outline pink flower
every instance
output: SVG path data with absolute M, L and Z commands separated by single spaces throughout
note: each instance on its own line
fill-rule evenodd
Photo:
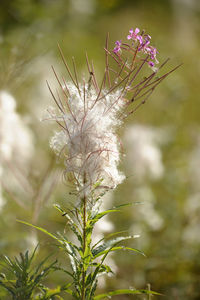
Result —
M 154 67 L 154 65 L 155 65 L 153 61 L 149 61 L 148 64 L 150 67 Z
M 133 40 L 137 40 L 138 38 L 138 34 L 140 31 L 139 27 L 138 29 L 137 27 L 134 32 L 133 29 L 130 29 L 129 32 L 130 33 L 127 37 L 128 40 L 133 39 Z
M 116 41 L 115 44 L 116 46 L 113 50 L 114 53 L 118 53 L 121 49 L 121 43 L 122 45 L 121 39 L 120 41 Z
M 145 35 L 143 40 L 142 41 L 140 37 L 140 47 L 138 49 L 139 51 L 143 50 L 147 49 L 146 48 L 150 43 L 151 36 L 149 35 Z
M 142 35 L 138 35 L 137 37 L 137 41 L 138 39 L 141 46 L 143 43 L 143 39 Z
M 127 39 L 131 41 L 131 45 L 129 46 L 127 43 L 123 44 L 121 40 L 115 42 L 115 47 L 113 51 L 116 54 L 122 50 L 122 49 L 127 50 L 126 46 L 131 47 L 127 49 L 131 49 L 134 51 L 143 52 L 141 53 L 146 54 L 148 55 L 147 60 L 148 58 L 148 63 L 150 67 L 154 68 L 155 64 L 158 64 L 159 62 L 156 57 L 156 56 L 158 52 L 156 48 L 150 45 L 151 37 L 149 34 L 144 34 L 144 30 L 140 35 L 140 29 L 136 27 L 134 31 L 132 27 L 129 31 L 129 36 L 128 34 Z M 121 47 L 121 45 L 124 45 L 124 47 Z
M 156 55 L 158 52 L 156 48 L 151 46 L 147 46 L 149 47 L 146 47 L 145 52 L 149 54 L 152 60 L 156 59 Z

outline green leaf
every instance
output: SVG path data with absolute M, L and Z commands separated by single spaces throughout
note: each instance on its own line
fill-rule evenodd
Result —
M 64 211 L 60 206 L 61 205 L 55 204 L 54 206 L 58 211 L 62 213 L 62 215 L 66 217 L 68 219 L 68 223 L 71 229 L 77 237 L 81 244 L 82 241 L 82 238 L 80 229 L 79 228 L 72 218 L 71 218 L 69 214 Z M 71 211 L 70 211 L 71 213 L 73 212 Z
M 95 243 L 92 247 L 92 249 L 93 249 L 104 240 L 107 240 L 114 236 L 118 235 L 123 233 L 124 234 L 129 232 L 127 231 L 121 231 L 117 232 L 111 233 L 105 236 Z
M 100 213 L 98 213 L 95 215 L 90 219 L 88 220 L 90 220 L 90 224 L 94 225 L 92 224 L 94 224 L 103 217 L 108 214 L 112 212 L 120 212 L 120 210 L 116 209 L 111 209 L 104 211 Z
M 61 244 L 65 246 L 67 244 L 69 244 L 71 247 L 73 251 L 71 252 L 75 253 L 79 251 L 79 249 L 76 245 L 76 244 L 73 243 L 67 240 L 67 239 L 64 235 L 59 232 L 57 233 L 59 236 L 59 240 L 61 243 Z
M 123 203 L 125 204 L 118 205 L 113 207 L 112 209 L 118 209 L 124 207 L 132 206 L 134 203 Z
M 100 267 L 99 272 L 100 273 L 113 273 L 113 272 L 109 266 L 104 264 L 98 263 L 92 263 L 91 265 L 95 267 Z
M 33 294 L 37 288 L 38 289 L 46 293 L 48 289 L 43 286 L 41 282 L 49 273 L 56 270 L 55 264 L 57 264 L 57 261 L 55 261 L 46 267 L 42 268 L 43 266 L 51 255 L 46 258 L 37 266 L 35 268 L 31 265 L 37 248 L 37 246 L 30 257 L 28 251 L 25 252 L 25 254 L 21 253 L 18 259 L 16 256 L 13 260 L 5 256 L 5 264 L 10 268 L 6 268 L 15 276 L 15 280 L 9 280 L 5 277 L 0 283 L 10 294 L 12 294 L 13 299 L 33 299 Z M 50 296 L 40 295 L 37 299 L 45 300 L 50 299 Z
M 46 230 L 40 227 L 39 227 L 27 222 L 19 220 L 17 220 L 17 222 L 27 225 L 36 229 L 48 235 L 57 241 L 62 244 L 62 242 L 58 239 L 60 238 L 58 238 Z
M 72 256 L 74 253 L 74 248 L 77 248 L 76 245 L 75 245 L 67 240 L 67 239 L 62 237 L 61 239 L 52 234 L 46 230 L 40 227 L 39 227 L 27 222 L 19 220 L 16 220 L 19 222 L 23 224 L 27 225 L 36 229 L 46 234 L 51 237 L 63 246 L 65 247 L 65 252 L 66 250 L 68 254 Z M 70 248 L 72 248 L 70 252 L 69 249 L 69 247 L 66 246 L 68 245 L 72 246 Z
M 34 275 L 36 275 L 45 263 L 53 254 L 51 254 L 49 255 L 42 260 L 38 265 L 36 269 L 34 271 Z M 56 263 L 55 261 L 54 264 Z
M 103 294 L 98 295 L 94 297 L 94 300 L 98 300 L 112 297 L 113 296 L 119 295 L 136 294 L 140 295 L 141 294 L 145 294 L 158 295 L 162 295 L 162 294 L 155 292 L 147 290 L 138 290 L 124 289 L 120 289 L 122 290 L 117 290 Z
M 144 256 L 146 255 L 141 251 L 137 249 L 129 247 L 123 246 L 116 246 L 118 247 L 113 247 L 109 249 L 103 251 L 95 256 L 94 258 L 96 258 L 104 254 L 112 252 L 119 250 L 129 250 L 140 254 Z
M 111 247 L 116 244 L 121 243 L 119 242 L 124 241 L 129 239 L 133 239 L 136 237 L 134 236 L 128 236 L 124 237 L 118 237 L 114 239 L 106 241 L 106 242 L 97 247 L 92 250 L 92 253 L 95 258 L 105 253 L 105 250 Z M 141 251 L 135 249 L 136 251 L 137 252 L 138 252 L 144 255 Z
M 52 268 L 56 271 L 61 271 L 65 273 L 74 279 L 74 277 L 72 273 L 68 271 L 61 267 L 54 267 Z
M 122 250 L 122 249 L 129 250 L 136 252 L 140 252 L 139 253 L 144 255 L 141 251 L 136 249 L 123 246 L 120 246 L 116 247 L 119 242 L 120 244 L 121 240 L 125 239 L 134 238 L 131 236 L 127 236 L 129 237 L 120 237 L 116 239 L 110 241 L 114 242 L 109 249 L 101 251 L 93 258 L 95 258 L 99 256 L 103 255 L 103 256 L 100 263 L 96 268 L 92 276 L 92 282 L 94 282 L 98 274 L 103 263 L 107 256 L 111 251 Z
M 67 252 L 69 255 L 69 257 L 72 269 L 75 274 L 76 274 L 77 270 L 78 262 L 78 258 L 77 260 L 76 254 L 72 246 L 68 244 L 66 244 L 66 248 Z

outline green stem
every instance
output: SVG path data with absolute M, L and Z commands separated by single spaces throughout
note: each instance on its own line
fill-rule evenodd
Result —
M 82 277 L 82 296 L 81 300 L 85 300 L 85 272 L 84 261 L 84 257 L 86 245 L 86 198 L 84 195 L 83 200 L 83 260 L 82 264 L 83 262 Z
M 148 291 L 151 291 L 151 286 L 148 282 L 147 287 Z M 151 300 L 152 299 L 152 295 L 150 293 L 148 296 L 148 300 Z

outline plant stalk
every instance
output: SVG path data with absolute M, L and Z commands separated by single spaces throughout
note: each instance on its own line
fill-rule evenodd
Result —
M 85 300 L 85 272 L 84 261 L 84 257 L 86 245 L 86 198 L 84 195 L 83 200 L 83 261 L 82 278 L 82 296 L 81 300 Z
M 81 300 L 85 300 L 85 274 L 86 276 L 85 271 L 86 273 L 85 268 L 85 263 L 84 261 L 85 257 L 86 241 L 86 205 L 87 203 L 86 199 L 86 195 L 84 195 L 82 202 L 83 200 L 83 260 L 82 264 L 83 262 L 82 277 L 82 293 Z M 84 184 L 86 184 L 86 176 L 84 173 Z

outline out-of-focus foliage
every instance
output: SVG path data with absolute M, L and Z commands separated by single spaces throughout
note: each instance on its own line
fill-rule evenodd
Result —
M 43 285 L 43 281 L 51 272 L 60 269 L 56 266 L 57 262 L 56 260 L 48 265 L 45 264 L 49 257 L 45 258 L 40 262 L 33 266 L 33 262 L 35 254 L 37 247 L 36 247 L 30 256 L 28 249 L 24 254 L 20 252 L 20 256 L 13 259 L 6 256 L 3 257 L 3 266 L 6 271 L 11 275 L 11 278 L 7 278 L 7 276 L 3 273 L 0 274 L 0 285 L 7 294 L 12 298 L 8 298 L 15 300 L 19 299 L 23 300 L 38 299 L 44 300 L 53 299 L 53 296 L 60 295 L 61 292 L 67 288 L 65 287 L 60 287 L 56 289 L 52 290 Z M 1 296 L 3 296 L 3 292 L 2 290 Z
M 71 56 L 75 57 L 79 74 L 86 74 L 85 50 L 94 61 L 97 78 L 101 78 L 103 68 L 105 36 L 109 30 L 111 44 L 128 34 L 128 29 L 137 27 L 146 29 L 151 35 L 153 43 L 159 50 L 158 58 L 161 63 L 169 56 L 171 67 L 183 62 L 183 66 L 162 83 L 148 102 L 128 120 L 127 128 L 120 129 L 125 157 L 122 166 L 127 176 L 125 181 L 107 201 L 105 205 L 112 202 L 116 205 L 129 202 L 142 202 L 131 209 L 124 210 L 123 214 L 111 217 L 104 226 L 110 225 L 108 231 L 112 230 L 111 221 L 117 231 L 129 228 L 130 234 L 141 234 L 137 247 L 146 254 L 148 258 L 119 254 L 112 257 L 112 263 L 116 265 L 116 278 L 101 280 L 101 291 L 127 287 L 146 288 L 146 283 L 150 283 L 153 290 L 165 294 L 167 299 L 195 300 L 200 298 L 200 264 L 199 260 L 200 246 L 199 230 L 200 222 L 200 171 L 200 126 L 199 121 L 200 109 L 198 96 L 200 92 L 199 81 L 200 70 L 199 57 L 199 19 L 200 8 L 199 1 L 169 0 L 162 1 L 100 0 L 28 0 L 0 1 L 0 44 L 0 89 L 16 99 L 16 107 L 5 106 L 4 114 L 0 103 L 0 197 L 1 201 L 0 236 L 0 253 L 11 257 L 34 247 L 39 240 L 42 245 L 40 251 L 42 256 L 52 252 L 52 241 L 41 233 L 30 230 L 15 221 L 21 219 L 45 228 L 52 232 L 65 229 L 68 234 L 68 229 L 64 220 L 52 208 L 53 202 L 65 206 L 67 202 L 73 202 L 74 198 L 62 177 L 63 164 L 58 162 L 49 148 L 49 139 L 55 129 L 51 123 L 39 121 L 45 118 L 44 110 L 53 103 L 46 85 L 46 80 L 55 88 L 55 81 L 51 69 L 52 64 L 61 75 L 66 76 L 57 52 L 57 42 L 61 45 L 66 57 L 71 65 Z M 2 134 L 2 124 L 7 124 L 6 117 L 11 124 L 22 124 L 30 134 L 32 155 L 20 156 L 27 145 L 22 135 L 17 140 L 17 149 L 15 145 L 11 130 Z M 58 273 L 48 280 L 54 286 L 66 283 L 66 277 Z M 60 264 L 67 266 L 70 262 L 60 253 Z M 2 147 L 2 139 L 8 148 Z M 119 299 L 131 299 L 130 295 Z M 2 155 L 11 151 L 9 156 Z

